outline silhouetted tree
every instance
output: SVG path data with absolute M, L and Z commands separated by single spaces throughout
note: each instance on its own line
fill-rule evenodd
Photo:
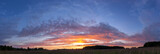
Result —
M 0 45 L 0 50 L 14 50 L 16 49 L 12 47 L 12 46 Z
M 0 45 L 0 50 L 45 50 L 47 49 L 39 48 L 31 48 L 27 47 L 27 49 L 21 48 L 13 48 L 12 46 Z
M 155 41 L 153 42 L 146 42 L 143 47 L 160 47 L 160 41 Z
M 29 46 L 28 48 L 27 46 L 27 50 L 30 50 Z

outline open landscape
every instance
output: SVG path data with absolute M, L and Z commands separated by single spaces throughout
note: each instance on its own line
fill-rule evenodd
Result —
M 0 54 L 160 54 L 160 0 L 0 0 Z
M 97 50 L 99 49 L 95 50 L 57 50 L 43 51 L 0 51 L 0 54 L 160 54 L 160 48 L 158 47 L 150 47 L 152 48 L 147 48 L 133 49 L 101 49 Z
M 146 43 L 145 43 L 143 47 L 135 48 L 125 48 L 118 46 L 99 46 L 101 45 L 93 46 L 87 46 L 82 49 L 62 49 L 52 50 L 48 50 L 40 48 L 36 48 L 28 49 L 30 48 L 26 49 L 12 48 L 8 48 L 8 49 L 4 47 L 6 47 L 8 46 L 2 47 L 0 47 L 1 51 L 0 49 L 0 54 L 160 54 L 160 42 L 148 42 Z M 3 51 L 2 48 L 4 48 Z M 9 49 L 11 50 L 8 50 Z

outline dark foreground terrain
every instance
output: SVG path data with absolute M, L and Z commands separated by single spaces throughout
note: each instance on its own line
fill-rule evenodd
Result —
M 160 47 L 151 47 L 149 48 L 145 48 L 131 49 L 103 49 L 97 50 L 99 49 L 93 50 L 57 50 L 49 51 L 45 50 L 37 51 L 0 51 L 0 54 L 160 54 Z

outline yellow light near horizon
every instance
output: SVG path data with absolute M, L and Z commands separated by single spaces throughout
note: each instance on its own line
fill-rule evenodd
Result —
M 81 49 L 86 46 L 72 46 L 68 49 Z
M 79 38 L 75 39 L 78 41 L 72 43 L 72 45 L 84 45 L 84 43 L 83 38 Z
M 84 38 L 75 38 L 72 40 L 76 40 L 75 41 L 69 44 L 65 45 L 52 46 L 41 46 L 39 47 L 43 47 L 50 50 L 56 49 L 54 50 L 59 49 L 81 49 L 86 46 L 84 40 Z
M 79 41 L 76 43 L 84 43 L 83 38 L 78 38 L 77 40 Z
M 78 41 L 71 43 L 73 44 L 70 44 L 74 46 L 70 48 L 74 49 L 81 49 L 86 46 L 82 46 L 85 44 L 83 40 L 83 38 L 78 38 L 76 40 Z

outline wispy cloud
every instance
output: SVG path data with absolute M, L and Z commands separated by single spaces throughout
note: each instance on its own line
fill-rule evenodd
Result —
M 96 0 L 92 1 L 92 0 L 75 1 L 71 0 L 63 1 L 58 1 L 54 0 L 55 2 L 38 3 L 38 4 L 33 6 L 29 6 L 29 9 L 20 14 L 16 15 L 13 17 L 7 19 L 1 18 L 0 19 L 0 43 L 4 42 L 4 41 L 9 43 L 6 44 L 13 45 L 19 47 L 29 47 L 27 46 L 34 47 L 41 47 L 53 49 L 66 48 L 81 48 L 87 45 L 109 45 L 111 46 L 116 45 L 129 47 L 132 46 L 142 46 L 144 42 L 149 41 L 151 41 L 160 40 L 159 35 L 160 37 L 160 32 L 159 34 L 160 28 L 159 21 L 160 19 L 158 10 L 160 9 L 159 6 L 159 1 L 155 1 L 143 0 L 135 2 L 137 4 L 129 5 L 132 6 L 137 6 L 133 9 L 138 12 L 138 16 L 141 22 L 145 25 L 143 31 L 139 33 L 137 33 L 133 35 L 128 35 L 120 31 L 116 28 L 110 25 L 111 23 L 110 24 L 111 20 L 113 24 L 117 21 L 112 20 L 106 17 L 113 14 L 112 13 L 110 9 L 109 10 L 109 6 L 117 6 L 119 5 L 114 5 L 114 2 L 120 4 L 122 3 L 119 1 L 112 1 Z M 119 10 L 113 10 L 113 13 L 119 13 L 119 11 Z M 112 9 L 116 9 L 118 8 L 112 7 L 110 7 Z M 107 25 L 107 20 L 110 21 Z M 122 19 L 120 18 L 114 18 L 117 19 Z M 129 3 L 134 3 L 130 1 Z M 151 6 L 156 6 L 154 7 L 149 7 Z M 122 21 L 118 21 L 118 24 L 120 22 Z M 136 25 L 132 25 L 135 26 L 136 28 Z M 118 11 L 118 12 L 114 12 L 117 11 Z M 132 29 L 134 28 L 129 28 Z
M 45 44 L 48 45 L 52 46 L 55 45 L 55 46 L 58 45 L 63 45 L 70 46 L 75 45 L 73 46 L 80 45 L 91 45 L 104 44 L 102 45 L 109 43 L 111 41 L 119 39 L 126 37 L 127 36 L 123 33 L 119 31 L 115 28 L 109 25 L 110 24 L 99 23 L 95 23 L 95 25 L 89 26 L 85 25 L 79 21 L 75 20 L 57 19 L 59 20 L 55 19 L 57 20 L 51 20 L 38 26 L 29 26 L 23 29 L 22 30 L 19 34 L 18 36 L 21 37 L 27 37 L 31 36 L 33 37 L 37 37 L 37 38 L 41 36 L 48 37 L 53 37 L 48 39 L 47 39 L 39 43 L 44 43 L 43 45 L 45 46 Z M 39 46 L 41 44 L 36 45 L 36 43 L 35 41 L 35 45 L 32 46 Z M 26 45 L 29 43 L 25 44 Z
M 159 23 L 151 25 L 145 28 L 142 33 L 138 33 L 134 35 L 130 36 L 127 35 L 113 27 L 108 24 L 100 23 L 95 23 L 95 25 L 89 26 L 85 25 L 79 21 L 75 20 L 72 20 L 61 19 L 57 20 L 50 20 L 49 22 L 41 24 L 42 25 L 36 26 L 30 26 L 25 28 L 20 32 L 19 37 L 23 37 L 32 36 L 38 37 L 40 33 L 41 35 L 46 37 L 47 36 L 52 38 L 48 38 L 40 42 L 28 43 L 24 45 L 19 45 L 25 47 L 30 46 L 34 47 L 38 46 L 40 47 L 45 46 L 49 47 L 54 46 L 52 47 L 65 46 L 62 48 L 67 48 L 73 46 L 78 46 L 95 45 L 106 45 L 113 46 L 115 45 L 128 47 L 139 46 L 143 46 L 143 42 L 144 43 L 148 41 L 152 41 L 159 40 L 159 38 L 158 36 L 160 35 L 158 31 L 159 31 Z

